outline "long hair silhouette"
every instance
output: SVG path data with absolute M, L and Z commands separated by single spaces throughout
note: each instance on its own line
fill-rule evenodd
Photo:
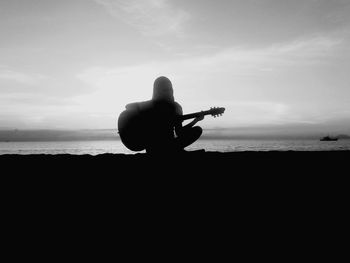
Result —
M 153 93 L 152 100 L 155 101 L 165 101 L 174 102 L 174 100 L 173 89 L 171 81 L 166 77 L 163 76 L 159 77 L 154 81 L 153 89 Z

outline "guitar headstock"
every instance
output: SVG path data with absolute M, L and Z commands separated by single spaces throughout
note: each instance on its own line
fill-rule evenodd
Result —
M 220 116 L 224 113 L 225 109 L 226 108 L 220 107 L 212 107 L 214 108 L 210 108 L 209 113 L 210 114 L 214 117 L 216 117 Z

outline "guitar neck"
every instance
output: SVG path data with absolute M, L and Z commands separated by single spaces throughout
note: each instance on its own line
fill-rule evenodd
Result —
M 202 111 L 189 114 L 183 115 L 179 118 L 182 120 L 186 120 L 202 116 L 211 114 L 209 110 L 207 111 Z

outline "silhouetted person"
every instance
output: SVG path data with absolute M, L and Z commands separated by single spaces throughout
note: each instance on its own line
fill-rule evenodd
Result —
M 125 109 L 142 114 L 142 123 L 140 128 L 142 131 L 145 148 L 147 153 L 157 154 L 166 153 L 179 153 L 184 151 L 184 148 L 196 141 L 202 135 L 202 128 L 198 126 L 194 126 L 197 122 L 203 120 L 204 116 L 198 117 L 183 127 L 182 121 L 179 117 L 183 114 L 182 107 L 174 99 L 172 83 L 168 78 L 163 76 L 156 79 L 154 83 L 152 99 L 148 101 L 128 104 Z

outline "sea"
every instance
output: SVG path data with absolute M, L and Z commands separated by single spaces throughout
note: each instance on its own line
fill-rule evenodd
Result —
M 305 139 L 294 140 L 290 139 L 285 140 L 259 139 L 201 139 L 185 149 L 191 151 L 201 149 L 208 151 L 231 152 L 254 151 L 335 151 L 346 150 L 350 151 L 350 140 L 324 141 Z M 35 154 L 53 154 L 96 155 L 108 153 L 117 154 L 132 154 L 136 153 L 127 149 L 120 140 L 93 140 L 89 141 L 85 140 L 81 141 L 35 141 L 15 142 L 11 141 L 5 142 L 0 142 L 0 155 L 9 154 L 18 154 L 22 155 Z

